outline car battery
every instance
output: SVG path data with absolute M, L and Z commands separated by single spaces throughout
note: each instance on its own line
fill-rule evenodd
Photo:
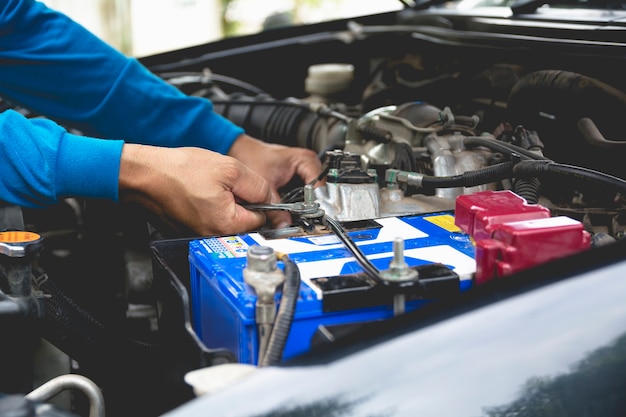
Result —
M 257 364 L 259 340 L 255 320 L 256 293 L 244 280 L 248 249 L 254 245 L 264 246 L 287 255 L 298 267 L 302 279 L 289 334 L 284 347 L 283 361 L 309 351 L 320 330 L 387 319 L 394 316 L 393 301 L 388 288 L 370 280 L 352 254 L 335 234 L 330 233 L 302 234 L 293 237 L 273 238 L 258 232 L 246 234 L 196 239 L 189 242 L 189 255 L 193 329 L 206 347 L 229 349 L 241 363 Z M 382 218 L 343 225 L 346 233 L 368 260 L 380 271 L 386 270 L 394 256 L 394 240 L 402 239 L 404 243 L 404 263 L 419 272 L 418 284 L 403 294 L 405 311 L 411 311 L 438 298 L 464 291 L 471 287 L 472 278 L 475 271 L 474 248 L 470 238 L 456 226 L 451 211 L 421 215 Z M 280 290 L 276 295 L 276 304 L 280 303 Z

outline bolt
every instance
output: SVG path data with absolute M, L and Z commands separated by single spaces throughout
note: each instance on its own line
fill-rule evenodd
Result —
M 250 271 L 259 272 L 271 272 L 277 269 L 277 259 L 274 251 L 271 247 L 265 246 L 255 245 L 250 247 L 247 252 L 247 266 Z
M 404 269 L 409 267 L 404 260 L 404 240 L 400 238 L 396 237 L 393 242 L 393 258 L 389 265 L 391 269 L 397 269 L 399 270 Z
M 386 280 L 393 282 L 398 282 L 416 280 L 418 279 L 418 272 L 410 268 L 404 259 L 404 240 L 398 237 L 393 240 L 393 257 L 389 264 L 389 269 L 381 272 L 381 276 Z M 394 294 L 393 301 L 393 305 L 394 315 L 399 315 L 405 312 L 406 297 L 403 293 Z
M 403 281 L 417 279 L 418 272 L 410 268 L 404 259 L 404 240 L 398 237 L 393 240 L 393 257 L 389 264 L 389 268 L 387 271 L 383 271 L 386 279 L 397 281 Z
M 308 184 L 304 186 L 304 191 L 303 202 L 306 208 L 310 206 L 315 205 L 316 201 L 315 200 L 315 195 L 313 186 L 309 184 Z

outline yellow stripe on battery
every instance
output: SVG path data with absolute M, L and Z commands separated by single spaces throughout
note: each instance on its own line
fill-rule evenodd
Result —
M 431 216 L 424 217 L 424 220 L 428 221 L 442 228 L 447 231 L 455 233 L 461 232 L 461 229 L 455 224 L 454 217 L 448 214 L 443 215 L 439 215 Z

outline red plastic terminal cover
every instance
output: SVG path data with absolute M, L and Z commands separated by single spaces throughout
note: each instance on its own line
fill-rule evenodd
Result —
M 551 217 L 549 209 L 536 204 L 528 204 L 525 199 L 510 191 L 484 191 L 460 196 L 456 198 L 455 219 L 455 224 L 462 230 L 476 240 L 490 238 L 496 225 L 507 222 Z
M 524 199 L 509 191 L 487 191 L 457 197 L 455 217 L 455 224 L 474 239 L 476 246 L 476 270 L 475 283 L 480 284 L 495 278 L 508 275 L 536 265 L 573 254 L 590 248 L 591 237 L 581 222 L 565 216 L 551 217 L 549 209 L 539 205 L 528 204 Z

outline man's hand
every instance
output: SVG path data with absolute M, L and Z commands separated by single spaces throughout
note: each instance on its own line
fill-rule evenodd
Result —
M 274 203 L 279 201 L 273 197 L 271 185 L 251 169 L 233 158 L 200 148 L 165 148 L 145 145 L 125 144 L 122 153 L 119 180 L 120 200 L 138 203 L 170 222 L 181 224 L 200 235 L 210 235 L 233 234 L 257 229 L 265 224 L 266 219 L 263 213 L 246 210 L 236 202 L 243 201 L 254 203 Z
M 294 175 L 298 175 L 306 184 L 312 181 L 322 172 L 322 166 L 315 152 L 307 149 L 266 143 L 243 134 L 233 144 L 228 154 L 242 162 L 259 174 L 269 182 L 275 203 L 280 200 L 278 189 L 288 183 Z M 279 227 L 287 225 L 290 221 L 290 213 L 282 212 L 272 212 L 268 215 L 274 226 Z

